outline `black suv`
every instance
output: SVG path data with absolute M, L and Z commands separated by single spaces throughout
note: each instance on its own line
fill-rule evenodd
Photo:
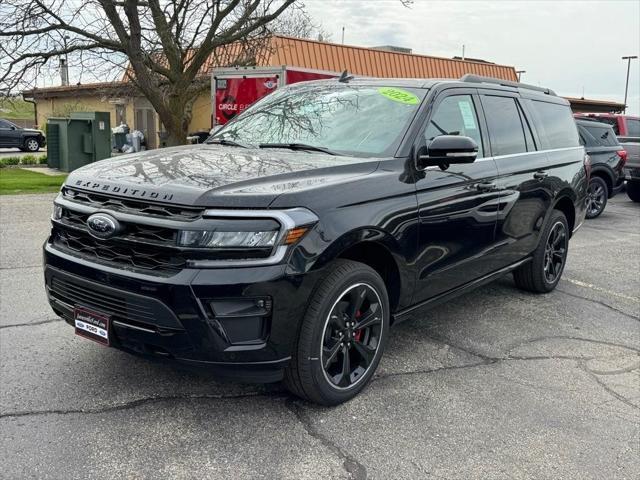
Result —
M 576 119 L 581 144 L 585 146 L 586 151 L 590 158 L 591 168 L 591 174 L 589 184 L 589 197 L 586 218 L 596 218 L 604 211 L 608 200 L 620 190 L 624 181 L 624 174 L 623 169 L 627 159 L 627 152 L 619 142 L 611 125 L 588 120 Z
M 44 133 L 40 130 L 24 128 L 18 126 L 7 120 L 0 119 L 0 147 L 5 148 L 18 148 L 23 151 L 36 152 L 41 148 L 43 148 L 46 144 Z
M 293 393 L 320 404 L 337 404 L 355 396 L 373 376 L 388 339 L 390 326 L 511 271 L 518 286 L 532 292 L 549 292 L 557 285 L 565 265 L 569 239 L 585 218 L 589 166 L 567 101 L 544 89 L 468 75 L 458 81 L 430 80 L 350 79 L 308 82 L 276 90 L 219 130 L 204 144 L 157 150 L 102 161 L 73 171 L 55 202 L 52 232 L 44 247 L 46 288 L 51 306 L 78 334 L 133 353 L 202 366 L 235 379 L 266 382 L 283 380 Z

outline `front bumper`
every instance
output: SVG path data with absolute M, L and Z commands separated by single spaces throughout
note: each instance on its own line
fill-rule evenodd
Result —
M 280 380 L 291 357 L 306 304 L 321 272 L 309 272 L 303 275 L 288 275 L 285 265 L 222 269 L 186 269 L 170 277 L 158 277 L 96 264 L 59 251 L 47 242 L 44 246 L 45 281 L 48 299 L 54 311 L 73 326 L 73 310 L 79 305 L 108 315 L 112 318 L 110 336 L 112 346 L 134 354 L 207 368 L 219 376 L 254 382 L 270 382 Z M 268 299 L 268 310 L 241 315 L 216 313 L 211 305 L 218 305 L 222 302 L 249 302 L 253 299 Z

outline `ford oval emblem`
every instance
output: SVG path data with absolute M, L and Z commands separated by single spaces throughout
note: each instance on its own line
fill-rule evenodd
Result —
M 119 223 L 115 218 L 110 215 L 102 213 L 97 213 L 90 216 L 87 220 L 87 224 L 90 234 L 95 237 L 101 239 L 106 239 L 111 237 L 118 233 L 121 228 Z

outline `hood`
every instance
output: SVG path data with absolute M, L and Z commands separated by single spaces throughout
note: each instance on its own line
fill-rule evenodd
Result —
M 29 128 L 23 128 L 22 130 L 23 132 L 34 133 L 39 133 L 39 134 L 44 136 L 44 132 L 41 130 Z
M 127 197 L 209 207 L 266 208 L 279 196 L 348 181 L 374 171 L 380 159 L 349 157 L 280 149 L 251 149 L 205 144 L 184 146 L 142 152 L 108 159 L 93 163 L 71 172 L 65 185 L 85 190 Z

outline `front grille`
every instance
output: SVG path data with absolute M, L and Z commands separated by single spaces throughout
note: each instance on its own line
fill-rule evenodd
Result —
M 180 221 L 189 221 L 201 218 L 204 210 L 202 208 L 177 206 L 173 205 L 166 205 L 159 203 L 152 203 L 134 200 L 112 197 L 97 193 L 83 191 L 65 187 L 62 191 L 63 198 L 84 205 L 100 209 L 116 211 L 124 213 L 157 217 Z
M 85 284 L 81 285 L 76 284 L 61 278 L 53 277 L 49 289 L 50 295 L 59 301 L 71 306 L 83 306 L 91 308 L 114 317 L 135 321 L 149 325 L 155 324 L 153 309 L 143 301 L 131 298 L 123 299 L 108 293 L 94 289 Z
M 177 230 L 169 228 L 158 227 L 133 223 L 121 222 L 124 228 L 124 233 L 119 237 L 126 240 L 166 246 L 176 246 L 177 234 Z M 88 231 L 86 223 L 90 214 L 86 214 L 63 208 L 62 215 L 60 221 L 63 225 L 86 232 Z
M 151 270 L 157 273 L 168 275 L 175 274 L 186 266 L 186 259 L 179 250 L 161 249 L 143 245 L 117 241 L 112 239 L 107 241 L 98 240 L 87 233 L 81 231 L 65 230 L 54 228 L 52 242 L 56 248 L 105 265 L 114 265 L 135 270 Z
M 61 216 L 53 220 L 51 243 L 57 249 L 70 255 L 108 266 L 145 273 L 152 271 L 154 275 L 171 276 L 188 267 L 189 261 L 208 260 L 239 260 L 268 258 L 272 253 L 272 247 L 229 249 L 231 248 L 185 248 L 178 245 L 179 228 L 183 228 L 186 222 L 196 222 L 202 216 L 203 210 L 196 208 L 147 204 L 142 202 L 117 199 L 100 194 L 94 194 L 66 188 L 62 191 L 64 199 L 72 201 L 60 202 Z M 94 212 L 99 212 L 127 213 L 126 220 L 118 220 L 122 230 L 116 235 L 108 239 L 99 239 L 91 235 L 86 221 Z M 157 220 L 150 221 L 148 217 L 157 217 L 166 215 L 162 221 Z M 74 208 L 76 204 L 84 203 L 84 208 Z

